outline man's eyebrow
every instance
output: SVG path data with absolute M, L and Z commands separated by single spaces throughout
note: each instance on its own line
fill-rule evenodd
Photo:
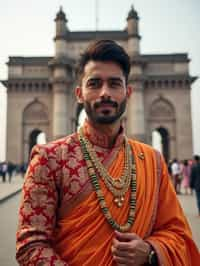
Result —
M 110 81 L 117 81 L 123 83 L 123 78 L 115 76 L 110 76 L 112 77 L 109 77 L 105 80 Z M 103 80 L 101 77 L 97 76 L 90 76 L 92 77 L 88 77 L 87 81 L 86 79 L 86 84 L 90 81 L 96 81 Z
M 99 77 L 89 77 L 85 82 L 86 85 L 88 82 L 96 81 L 100 81 L 102 79 Z
M 120 77 L 111 77 L 107 79 L 111 81 L 115 81 L 122 82 L 123 84 L 123 79 Z
M 102 78 L 98 77 L 88 77 L 87 81 L 88 80 L 100 80 Z
M 120 77 L 111 77 L 108 79 L 117 80 L 124 80 Z

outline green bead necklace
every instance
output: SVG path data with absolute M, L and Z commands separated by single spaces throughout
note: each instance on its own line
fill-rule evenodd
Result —
M 92 161 L 90 154 L 87 149 L 87 142 L 83 135 L 83 131 L 81 130 L 78 135 L 82 150 L 84 159 L 85 159 L 89 176 L 93 187 L 95 191 L 102 211 L 106 219 L 113 229 L 122 232 L 126 232 L 130 229 L 134 222 L 135 215 L 136 201 L 136 167 L 133 155 L 129 157 L 131 157 L 130 162 L 131 168 L 130 175 L 131 173 L 130 187 L 131 191 L 130 200 L 129 214 L 126 223 L 122 225 L 118 224 L 113 218 L 108 208 L 103 194 L 100 186 L 99 179 L 96 173 L 99 169 L 96 169 L 95 165 Z

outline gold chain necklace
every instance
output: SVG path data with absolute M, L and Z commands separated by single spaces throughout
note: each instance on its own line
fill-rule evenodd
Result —
M 92 160 L 87 162 L 90 168 L 94 167 L 103 180 L 108 190 L 112 193 L 114 197 L 114 201 L 117 206 L 120 207 L 123 205 L 125 194 L 130 186 L 131 179 L 131 175 L 132 155 L 129 143 L 128 142 L 126 138 L 124 143 L 125 149 L 125 155 L 124 166 L 124 170 L 120 178 L 116 179 L 113 179 L 109 174 L 107 170 L 104 166 L 100 161 L 98 157 L 89 140 L 83 135 L 83 131 L 81 127 L 79 133 L 83 141 L 89 155 L 91 159 Z
M 136 201 L 136 167 L 133 155 L 132 157 L 131 180 L 130 189 L 131 187 L 130 205 L 128 218 L 126 223 L 122 225 L 118 224 L 113 218 L 106 204 L 98 179 L 93 166 L 91 166 L 92 162 L 89 154 L 86 148 L 86 145 L 80 134 L 78 134 L 84 158 L 86 162 L 88 173 L 91 180 L 91 182 L 95 191 L 102 211 L 107 221 L 115 231 L 116 230 L 123 232 L 127 232 L 130 229 L 134 222 L 135 215 Z

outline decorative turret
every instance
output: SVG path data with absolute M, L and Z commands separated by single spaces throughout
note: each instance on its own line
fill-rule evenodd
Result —
M 139 34 L 138 25 L 139 18 L 137 13 L 133 6 L 132 4 L 131 9 L 128 14 L 127 20 L 127 24 L 128 42 L 128 52 L 131 57 L 136 55 L 140 54 L 140 40 L 141 38 Z
M 127 110 L 128 118 L 127 124 L 127 128 L 128 134 L 132 137 L 144 142 L 146 141 L 145 136 L 145 129 L 144 106 L 144 96 L 142 79 L 143 67 L 144 63 L 140 55 L 140 42 L 141 36 L 140 38 L 138 27 L 139 17 L 132 4 L 130 12 L 128 13 L 127 22 L 128 44 L 128 53 L 131 59 L 130 83 L 132 83 L 134 89 L 133 93 L 130 98 L 129 103 Z
M 68 36 L 69 31 L 66 25 L 67 21 L 65 14 L 61 7 L 55 18 L 56 26 L 56 35 L 54 39 L 55 43 L 55 55 L 53 59 L 49 63 L 49 67 L 51 71 L 51 78 L 50 82 L 52 83 L 53 99 L 53 103 L 52 128 L 53 138 L 58 139 L 56 138 L 62 137 L 70 133 L 70 119 L 67 119 L 67 117 L 70 112 L 70 103 L 69 92 L 71 91 L 74 60 L 71 57 L 69 53 L 68 40 L 69 34 Z
M 59 57 L 64 55 L 65 57 L 67 54 L 67 46 L 68 34 L 69 30 L 67 26 L 68 19 L 67 21 L 66 16 L 62 9 L 62 7 L 60 7 L 60 9 L 56 16 L 55 20 L 56 24 L 56 35 L 54 39 L 55 43 L 55 57 Z
M 60 9 L 56 16 L 55 20 L 56 24 L 56 37 L 54 38 L 66 38 L 67 33 L 68 29 L 67 25 L 68 19 L 67 21 L 66 16 L 62 9 L 62 7 L 60 7 Z
M 137 11 L 135 10 L 133 5 L 131 5 L 131 9 L 128 14 L 127 20 L 132 19 L 138 20 L 139 19 Z

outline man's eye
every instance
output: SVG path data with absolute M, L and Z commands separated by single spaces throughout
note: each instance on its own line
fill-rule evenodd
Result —
M 90 80 L 89 82 L 88 80 L 87 86 L 93 88 L 98 88 L 100 85 L 100 81 L 98 80 Z
M 120 81 L 116 81 L 114 80 L 110 82 L 110 86 L 113 87 L 121 87 L 122 85 Z

